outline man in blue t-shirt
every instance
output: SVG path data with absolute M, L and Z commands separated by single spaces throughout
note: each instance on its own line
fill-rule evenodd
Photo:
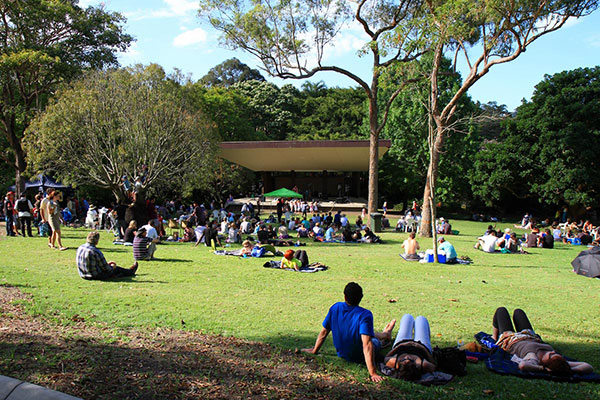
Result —
M 374 332 L 373 323 L 373 316 L 371 311 L 358 306 L 363 296 L 362 288 L 356 282 L 349 282 L 344 289 L 345 302 L 338 302 L 331 307 L 323 323 L 323 327 L 317 338 L 314 348 L 303 349 L 302 351 L 313 354 L 318 353 L 330 331 L 332 332 L 333 340 L 338 356 L 352 362 L 365 363 L 368 369 L 370 377 L 373 382 L 379 382 L 383 380 L 375 368 L 375 354 L 381 347 L 381 340 L 391 340 L 391 333 L 396 321 L 392 320 L 386 326 L 383 332 Z

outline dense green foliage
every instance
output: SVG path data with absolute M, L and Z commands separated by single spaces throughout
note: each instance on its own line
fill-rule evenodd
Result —
M 571 70 L 545 77 L 536 87 L 531 101 L 523 103 L 518 109 L 515 118 L 507 120 L 505 128 L 498 140 L 491 141 L 477 154 L 472 181 L 475 193 L 493 205 L 510 200 L 534 199 L 545 205 L 564 205 L 595 206 L 600 198 L 600 179 L 596 171 L 598 167 L 598 151 L 600 147 L 600 67 Z
M 368 139 L 368 130 L 361 129 L 365 114 L 366 97 L 362 88 L 327 88 L 322 81 L 315 84 L 308 82 L 302 85 L 302 90 L 296 101 L 299 109 L 299 120 L 290 133 L 289 139 L 306 140 L 327 140 Z
M 211 87 L 215 86 L 228 88 L 236 83 L 252 80 L 261 81 L 265 81 L 265 80 L 258 70 L 251 68 L 237 59 L 236 57 L 225 61 L 209 70 L 205 76 L 201 78 L 199 82 L 206 87 Z
M 18 182 L 26 168 L 27 160 L 21 142 L 24 132 L 35 113 L 44 108 L 49 96 L 53 94 L 59 84 L 79 75 L 83 70 L 100 68 L 117 65 L 116 52 L 125 50 L 133 39 L 122 31 L 123 17 L 116 13 L 110 13 L 101 8 L 89 7 L 85 9 L 78 7 L 76 1 L 60 0 L 51 1 L 35 0 L 0 0 L 0 117 L 2 121 L 0 125 L 0 132 L 7 139 L 0 141 L 0 157 L 16 170 Z
M 126 198 L 122 177 L 126 177 L 132 185 L 137 184 L 136 179 L 140 177 L 138 191 L 180 189 L 193 182 L 201 183 L 209 173 L 215 146 L 215 139 L 211 125 L 195 107 L 177 76 L 166 76 L 162 68 L 155 64 L 144 68 L 140 66 L 134 68 L 90 73 L 59 93 L 55 100 L 31 126 L 27 133 L 26 142 L 30 150 L 30 160 L 36 170 L 51 171 L 64 182 L 76 184 L 91 184 L 111 190 L 120 201 Z
M 386 125 L 382 132 L 382 137 L 392 139 L 392 146 L 382 162 L 380 169 L 382 197 L 389 201 L 407 203 L 421 197 L 430 156 L 428 142 L 429 127 L 428 114 L 428 102 L 429 90 L 426 82 L 419 81 L 400 93 L 391 107 Z M 441 151 L 454 155 L 443 159 L 440 164 L 439 183 L 436 188 L 436 201 L 455 205 L 468 202 L 472 199 L 470 183 L 465 172 L 469 170 L 482 139 L 479 134 L 483 128 L 475 118 L 484 111 L 469 98 L 464 95 L 458 103 L 455 121 Z M 462 81 L 460 75 L 450 70 L 450 60 L 444 60 L 445 73 L 439 82 L 440 97 L 446 99 L 459 87 Z M 382 91 L 384 99 L 388 93 L 394 91 L 398 76 L 406 73 L 406 68 L 390 68 L 382 76 Z M 407 68 L 415 68 L 414 63 Z M 421 62 L 426 62 L 427 56 Z
M 308 347 L 313 344 L 329 306 L 342 299 L 343 286 L 351 280 L 363 285 L 365 295 L 361 305 L 373 311 L 375 328 L 379 330 L 391 319 L 409 313 L 428 317 L 431 324 L 433 345 L 454 346 L 458 340 L 471 341 L 475 332 L 491 330 L 492 314 L 497 306 L 505 306 L 511 310 L 519 306 L 527 311 L 537 332 L 547 341 L 569 356 L 591 363 L 596 369 L 600 368 L 600 328 L 593 299 L 597 298 L 599 280 L 572 274 L 570 262 L 582 248 L 560 244 L 554 249 L 531 249 L 528 255 L 487 254 L 472 248 L 475 238 L 485 231 L 487 224 L 451 220 L 452 225 L 462 233 L 448 238 L 460 255 L 469 255 L 475 262 L 471 265 L 438 265 L 403 262 L 398 256 L 400 244 L 407 234 L 383 233 L 384 245 L 353 245 L 308 243 L 307 250 L 311 261 L 321 261 L 330 267 L 329 271 L 305 274 L 263 268 L 264 259 L 216 256 L 207 249 L 182 243 L 168 243 L 159 246 L 155 261 L 141 263 L 137 277 L 109 282 L 86 281 L 79 278 L 74 264 L 75 248 L 85 241 L 86 230 L 64 229 L 64 243 L 71 249 L 61 253 L 47 248 L 44 238 L 11 238 L 0 241 L 3 265 L 0 271 L 0 283 L 16 286 L 33 296 L 34 301 L 27 306 L 30 312 L 68 324 L 81 319 L 107 327 L 107 336 L 113 326 L 164 327 L 195 330 L 252 339 L 289 349 Z M 420 399 L 443 398 L 491 398 L 484 390 L 492 390 L 495 397 L 505 399 L 598 398 L 600 386 L 593 384 L 569 384 L 501 376 L 487 371 L 483 363 L 468 365 L 468 375 L 441 387 L 425 387 L 389 379 L 382 384 L 398 386 L 398 397 Z M 369 380 L 365 367 L 340 361 L 336 356 L 332 341 L 329 337 L 316 361 L 339 368 L 346 379 Z M 107 258 L 125 266 L 132 263 L 131 248 L 112 245 L 109 236 L 103 232 L 99 246 Z M 423 248 L 430 247 L 429 240 L 420 239 Z M 246 363 L 235 368 L 253 368 Z M 498 229 L 510 226 L 499 224 Z

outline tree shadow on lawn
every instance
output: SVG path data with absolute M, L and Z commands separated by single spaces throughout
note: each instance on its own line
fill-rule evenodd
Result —
M 170 282 L 158 280 L 140 280 L 139 278 L 144 276 L 148 276 L 152 275 L 147 273 L 139 274 L 139 273 L 135 275 L 137 276 L 133 276 L 114 278 L 110 279 L 102 280 L 102 282 L 113 283 L 121 283 L 125 282 L 132 283 L 156 283 L 163 284 L 168 283 Z
M 398 398 L 399 391 L 387 385 L 367 385 L 331 372 L 314 357 L 299 355 L 291 351 L 282 351 L 265 344 L 218 336 L 209 336 L 192 332 L 160 330 L 151 333 L 129 332 L 130 342 L 106 344 L 96 337 L 91 337 L 88 330 L 77 336 L 61 337 L 47 333 L 33 334 L 22 332 L 0 333 L 0 365 L 4 374 L 26 380 L 85 398 L 105 399 L 126 398 L 183 398 L 187 399 L 224 398 L 336 398 L 343 399 L 366 398 Z
M 156 258 L 156 257 L 151 260 L 147 260 L 147 261 L 154 262 L 162 262 L 181 263 L 190 263 L 194 261 L 192 260 L 186 259 L 166 258 Z
M 495 264 L 488 266 L 491 268 L 495 269 L 499 268 L 512 269 L 521 269 L 528 268 L 539 269 L 547 267 L 548 266 L 532 265 L 500 265 Z

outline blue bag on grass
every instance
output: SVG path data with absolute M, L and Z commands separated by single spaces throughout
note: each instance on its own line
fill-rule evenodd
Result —
M 266 251 L 263 247 L 255 246 L 252 250 L 251 252 L 251 256 L 254 257 L 259 258 L 263 256 L 264 255 Z

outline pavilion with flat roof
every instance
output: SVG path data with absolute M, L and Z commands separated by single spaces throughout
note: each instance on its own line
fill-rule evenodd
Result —
M 327 198 L 332 197 L 361 197 L 366 191 L 366 173 L 369 168 L 369 140 L 315 140 L 313 141 L 261 141 L 221 142 L 220 147 L 221 157 L 227 160 L 261 174 L 263 193 L 285 187 L 291 189 L 296 187 L 301 194 L 308 193 L 309 197 Z M 379 156 L 380 158 L 391 148 L 391 140 L 379 140 Z

